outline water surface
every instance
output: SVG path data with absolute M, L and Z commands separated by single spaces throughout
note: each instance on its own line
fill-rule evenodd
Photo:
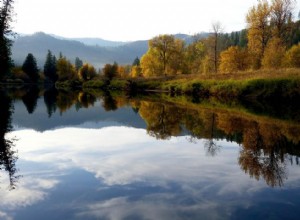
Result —
M 298 112 L 294 112 L 288 117 L 276 117 L 265 114 L 256 114 L 246 109 L 205 104 L 188 103 L 176 98 L 167 101 L 156 97 L 131 98 L 124 96 L 78 92 L 71 93 L 52 91 L 15 91 L 8 94 L 1 91 L 1 109 L 0 196 L 0 219 L 297 219 L 299 215 L 300 199 L 299 134 L 300 128 Z

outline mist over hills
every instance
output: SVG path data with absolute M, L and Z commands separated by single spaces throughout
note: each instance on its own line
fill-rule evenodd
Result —
M 72 40 L 81 42 L 86 45 L 88 46 L 92 46 L 109 47 L 114 47 L 121 46 L 129 42 L 115 41 L 106 40 L 101 38 L 86 38 L 88 37 L 82 38 L 69 38 L 58 36 L 53 34 L 49 34 L 52 36 L 58 39 L 65 40 Z
M 14 41 L 12 49 L 12 57 L 16 65 L 22 65 L 28 53 L 32 53 L 36 57 L 38 65 L 41 69 L 43 67 L 46 57 L 47 51 L 50 50 L 58 57 L 60 52 L 72 62 L 74 62 L 76 57 L 78 57 L 84 61 L 92 64 L 97 68 L 101 68 L 107 63 L 112 63 L 115 61 L 120 64 L 131 64 L 136 57 L 141 57 L 148 49 L 148 40 L 129 42 L 117 42 L 104 40 L 100 38 L 65 38 L 40 32 L 30 35 L 21 35 L 17 38 Z M 189 43 L 193 41 L 193 36 L 183 34 L 179 34 L 174 37 L 182 39 Z M 198 36 L 204 37 L 208 35 L 204 33 Z

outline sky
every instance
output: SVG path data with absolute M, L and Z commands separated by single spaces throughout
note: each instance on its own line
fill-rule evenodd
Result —
M 257 0 L 168 0 L 86 0 L 82 1 L 74 0 L 15 0 L 15 13 L 14 32 L 25 34 L 30 34 L 41 31 L 65 37 L 82 37 L 101 38 L 109 40 L 124 41 L 144 40 L 149 39 L 160 34 L 171 34 L 182 33 L 191 35 L 202 32 L 207 32 L 211 31 L 212 23 L 217 22 L 221 23 L 225 32 L 237 31 L 246 27 L 245 17 L 250 7 L 257 4 Z M 300 8 L 300 4 L 298 1 L 295 6 L 294 14 L 297 15 Z

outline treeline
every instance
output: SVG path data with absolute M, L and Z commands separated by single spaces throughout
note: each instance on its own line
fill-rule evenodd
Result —
M 96 71 L 94 67 L 93 67 L 88 64 L 83 64 L 83 61 L 77 57 L 73 63 L 60 53 L 58 59 L 49 49 L 48 51 L 45 63 L 42 70 L 38 68 L 36 59 L 33 54 L 29 53 L 25 59 L 22 66 L 12 68 L 9 78 L 15 82 L 35 83 L 42 82 L 54 83 L 57 81 L 73 80 L 82 79 L 84 80 L 88 78 L 91 79 L 96 75 Z
M 213 32 L 205 39 L 195 40 L 191 45 L 185 45 L 183 41 L 179 39 L 175 39 L 172 35 L 161 35 L 149 41 L 149 49 L 145 55 L 141 58 L 141 76 L 147 77 L 163 75 L 186 74 L 225 73 L 230 73 L 249 70 L 281 68 L 300 67 L 300 58 L 299 60 L 300 48 L 299 42 L 300 36 L 300 25 L 299 21 L 294 22 L 292 19 L 292 13 L 295 1 L 289 0 L 272 0 L 270 3 L 266 0 L 259 0 L 258 4 L 249 9 L 246 17 L 247 23 L 247 29 L 229 34 L 222 34 L 222 26 L 219 22 L 212 25 Z

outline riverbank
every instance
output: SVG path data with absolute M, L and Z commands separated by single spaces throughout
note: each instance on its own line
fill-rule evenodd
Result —
M 224 99 L 263 99 L 282 99 L 286 100 L 295 99 L 300 97 L 300 71 L 297 69 L 291 69 L 287 70 L 282 70 L 249 72 L 245 72 L 237 74 L 218 74 L 202 76 L 192 76 L 188 75 L 184 76 L 178 76 L 154 78 L 143 78 L 121 79 L 116 78 L 108 82 L 101 79 L 84 82 L 82 86 L 83 88 L 117 90 L 122 90 L 136 92 L 166 92 L 175 95 L 188 95 L 204 97 L 214 97 Z
M 76 80 L 70 81 L 56 82 L 55 87 L 60 90 L 66 90 L 70 91 L 80 89 L 96 89 L 107 91 L 124 91 L 132 95 L 142 94 L 146 92 L 157 93 L 167 93 L 176 96 L 184 95 L 203 98 L 212 97 L 224 100 L 238 99 L 241 100 L 278 101 L 282 103 L 300 99 L 300 69 L 281 69 L 279 70 L 264 70 L 226 74 L 192 75 L 181 75 L 165 76 L 153 78 L 114 78 L 110 80 L 99 76 L 93 80 L 85 81 Z M 1 87 L 20 87 L 28 85 L 17 81 L 8 81 L 0 83 Z M 40 80 L 39 86 L 50 86 Z

